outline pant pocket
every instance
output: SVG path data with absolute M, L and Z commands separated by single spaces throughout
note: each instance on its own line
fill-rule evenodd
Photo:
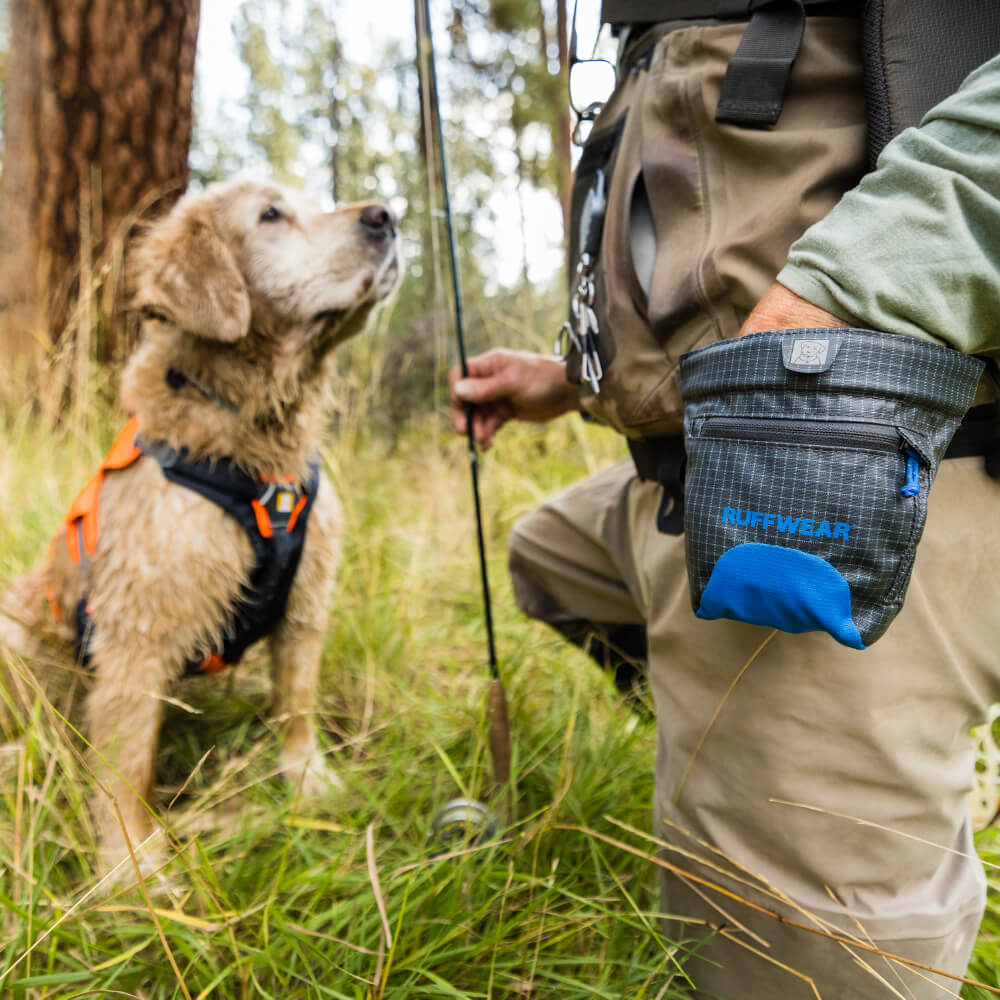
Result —
M 860 330 L 842 329 L 762 333 L 710 346 L 682 358 L 687 464 L 685 491 L 686 554 L 693 607 L 698 618 L 732 619 L 792 632 L 825 631 L 847 646 L 863 650 L 883 634 L 903 604 L 918 542 L 926 521 L 927 497 L 944 450 L 973 398 L 983 364 L 975 359 L 924 341 Z

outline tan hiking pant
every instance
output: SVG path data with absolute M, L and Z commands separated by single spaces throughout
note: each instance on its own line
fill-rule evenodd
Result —
M 655 523 L 662 487 L 638 480 L 628 459 L 556 496 L 516 525 L 509 545 L 516 598 L 524 611 L 560 627 L 587 619 L 599 633 L 627 623 L 647 622 L 648 668 L 658 723 L 656 834 L 706 862 L 666 853 L 666 862 L 819 930 L 835 925 L 859 941 L 954 974 L 963 975 L 982 914 L 985 880 L 973 846 L 966 802 L 975 775 L 971 729 L 1000 697 L 995 628 L 1000 597 L 1000 484 L 985 476 L 980 458 L 945 460 L 929 498 L 929 515 L 905 606 L 887 634 L 866 652 L 850 651 L 823 633 L 792 635 L 727 621 L 699 621 L 690 607 L 682 536 L 660 534 Z M 704 885 L 664 875 L 664 905 L 669 913 L 725 926 L 743 944 L 814 979 L 823 1000 L 894 996 L 880 976 L 906 997 L 937 998 L 948 995 L 898 963 L 778 923 Z M 701 991 L 731 1000 L 815 997 L 808 983 L 744 947 L 716 935 L 686 967 Z M 694 941 L 705 936 L 705 927 L 680 922 L 671 933 Z M 718 870 L 746 879 L 750 886 L 721 876 Z
M 580 640 L 582 629 L 607 637 L 646 623 L 649 676 L 657 717 L 655 832 L 674 848 L 662 856 L 677 872 L 661 871 L 666 911 L 677 917 L 671 934 L 700 944 L 686 968 L 701 996 L 740 1000 L 945 997 L 959 985 L 873 952 L 874 948 L 956 975 L 965 971 L 984 905 L 984 877 L 973 847 L 967 805 L 975 768 L 970 729 L 1000 697 L 996 628 L 1000 594 L 1000 484 L 985 476 L 980 458 L 943 461 L 929 498 L 929 517 L 904 608 L 884 638 L 863 653 L 839 645 L 825 634 L 791 635 L 733 622 L 696 620 L 690 605 L 682 536 L 662 533 L 656 525 L 663 487 L 638 480 L 628 460 L 573 487 L 517 523 L 510 539 L 510 564 L 517 600 L 525 612 Z M 817 131 L 727 134 L 724 144 L 707 116 L 725 64 L 710 55 L 733 45 L 740 26 L 682 28 L 660 42 L 651 70 L 662 72 L 660 101 L 677 134 L 658 159 L 660 170 L 698 183 L 699 199 L 679 206 L 686 238 L 675 244 L 669 270 L 657 269 L 656 293 L 685 328 L 703 323 L 708 338 L 734 335 L 740 319 L 782 265 L 796 213 L 820 217 L 832 177 L 847 178 L 863 161 L 863 127 L 845 127 L 838 109 L 837 142 Z M 799 93 L 812 93 L 820 106 L 838 97 L 809 75 L 810 33 L 851 41 L 851 25 L 810 19 L 797 67 Z M 840 939 L 809 933 L 740 900 Z M 690 131 L 690 108 L 698 109 L 699 130 Z

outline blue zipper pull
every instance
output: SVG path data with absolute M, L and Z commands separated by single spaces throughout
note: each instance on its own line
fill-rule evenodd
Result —
M 900 496 L 907 498 L 914 497 L 920 493 L 919 473 L 920 465 L 920 460 L 918 455 L 912 450 L 905 450 L 906 462 L 906 483 L 900 490 Z

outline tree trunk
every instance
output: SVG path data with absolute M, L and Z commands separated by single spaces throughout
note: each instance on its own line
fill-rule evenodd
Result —
M 113 357 L 121 342 L 121 323 L 114 321 L 111 300 L 119 279 L 123 234 L 134 214 L 161 200 L 172 201 L 185 186 L 192 121 L 192 90 L 199 11 L 198 0 L 10 0 L 11 41 L 5 112 L 5 156 L 0 203 L 0 353 L 5 370 L 2 379 L 15 378 L 0 398 L 31 385 L 46 361 L 46 354 L 75 328 L 74 311 L 78 300 L 89 303 L 97 290 L 101 307 L 91 348 L 102 361 Z M 90 330 L 91 316 L 79 321 Z

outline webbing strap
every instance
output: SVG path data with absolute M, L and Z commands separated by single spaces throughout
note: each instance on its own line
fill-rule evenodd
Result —
M 685 443 L 682 437 L 629 438 L 627 443 L 635 465 L 638 477 L 644 481 L 655 481 L 664 488 L 657 514 L 657 528 L 663 534 L 680 535 L 684 529 L 684 479 L 686 463 Z
M 801 44 L 806 18 L 803 0 L 773 0 L 755 8 L 738 47 L 729 61 L 715 115 L 717 121 L 749 128 L 766 128 L 775 125 L 780 117 L 786 85 Z
M 649 23 L 667 20 L 694 18 L 736 18 L 749 16 L 750 0 L 602 0 L 602 22 L 611 24 L 632 23 Z
M 602 0 L 601 22 L 614 25 L 651 23 L 692 18 L 724 19 L 733 18 L 748 18 L 756 5 L 750 0 Z M 838 13 L 842 7 L 844 13 L 860 14 L 860 0 L 803 0 L 805 8 L 819 8 L 816 13 Z

